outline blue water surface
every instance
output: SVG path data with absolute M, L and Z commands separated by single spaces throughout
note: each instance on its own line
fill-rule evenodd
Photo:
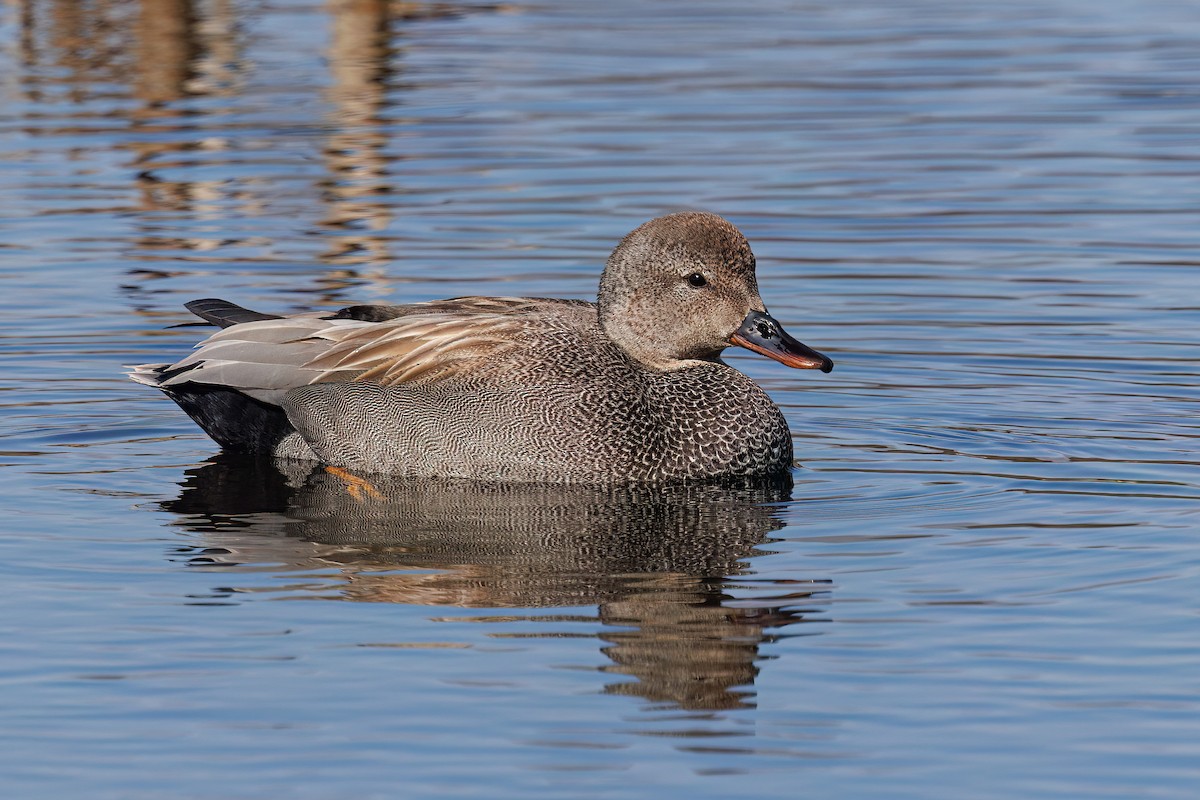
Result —
M 0 6 L 0 794 L 14 798 L 798 798 L 1195 798 L 1200 787 L 1200 219 L 1200 6 L 1173 2 L 685 2 L 405 3 L 382 0 L 22 0 Z M 711 209 L 736 222 L 754 245 L 764 300 L 792 333 L 838 362 L 828 377 L 730 353 L 785 409 L 800 462 L 791 488 L 584 491 L 432 485 L 394 487 L 385 504 L 361 503 L 328 477 L 223 456 L 165 397 L 125 380 L 122 365 L 176 360 L 200 337 L 182 303 L 215 294 L 272 313 L 475 294 L 593 297 L 601 264 L 622 235 L 648 218 L 683 208 Z

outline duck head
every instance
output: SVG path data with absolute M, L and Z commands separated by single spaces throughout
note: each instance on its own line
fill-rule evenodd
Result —
M 601 279 L 598 303 L 600 322 L 609 337 L 640 362 L 654 369 L 678 369 L 695 360 L 715 360 L 726 347 L 736 344 L 795 368 L 832 370 L 833 361 L 789 336 L 778 322 L 768 314 L 757 287 L 754 256 L 745 237 L 729 221 L 710 213 L 689 211 L 660 217 L 645 223 L 627 235 L 610 255 Z

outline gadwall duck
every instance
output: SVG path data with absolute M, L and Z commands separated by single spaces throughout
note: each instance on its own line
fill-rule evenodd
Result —
M 216 299 L 188 302 L 188 310 L 223 329 L 201 342 L 193 354 L 174 364 L 148 364 L 132 368 L 131 379 L 161 389 L 226 450 L 315 460 L 329 466 L 367 472 L 474 479 L 591 484 L 696 480 L 779 474 L 792 465 L 792 440 L 783 413 L 757 384 L 719 359 L 723 349 L 734 343 L 796 368 L 832 370 L 832 360 L 791 338 L 767 312 L 757 288 L 754 257 L 746 239 L 731 223 L 711 213 L 684 212 L 653 219 L 628 234 L 612 253 L 602 274 L 597 303 L 563 299 L 471 297 L 394 306 L 365 305 L 293 316 L 267 315 Z

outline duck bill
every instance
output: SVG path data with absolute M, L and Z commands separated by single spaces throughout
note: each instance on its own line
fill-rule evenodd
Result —
M 746 317 L 739 329 L 729 338 L 732 343 L 743 347 L 794 368 L 805 369 L 818 369 L 827 374 L 834 368 L 832 360 L 789 336 L 774 318 L 763 312 L 751 311 Z

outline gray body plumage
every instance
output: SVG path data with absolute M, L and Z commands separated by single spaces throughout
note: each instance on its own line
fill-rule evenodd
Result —
M 162 389 L 225 449 L 315 460 L 331 466 L 409 476 L 556 483 L 611 483 L 698 480 L 774 474 L 788 469 L 792 461 L 791 437 L 783 414 L 759 386 L 718 358 L 739 320 L 761 307 L 753 277 L 753 258 L 736 229 L 716 216 L 692 213 L 652 221 L 713 225 L 733 243 L 724 249 L 705 242 L 698 258 L 661 255 L 665 245 L 656 239 L 638 242 L 636 272 L 659 271 L 665 299 L 641 297 L 647 292 L 618 258 L 637 230 L 614 253 L 602 283 L 601 306 L 579 301 L 520 298 L 467 298 L 401 306 L 356 306 L 334 314 L 273 317 L 211 299 L 188 305 L 200 316 L 225 327 L 178 364 L 135 367 L 133 379 Z M 704 294 L 681 280 L 701 269 L 712 277 L 704 282 L 733 288 Z M 696 296 L 710 303 L 696 307 L 694 320 L 670 304 L 698 303 Z M 650 319 L 636 307 L 645 301 L 655 312 Z M 626 300 L 635 306 L 625 313 L 612 303 Z M 614 313 L 622 318 L 620 326 L 604 323 Z M 620 297 L 606 307 L 605 290 Z M 708 324 L 716 309 L 724 318 Z M 656 350 L 656 338 L 669 343 Z

